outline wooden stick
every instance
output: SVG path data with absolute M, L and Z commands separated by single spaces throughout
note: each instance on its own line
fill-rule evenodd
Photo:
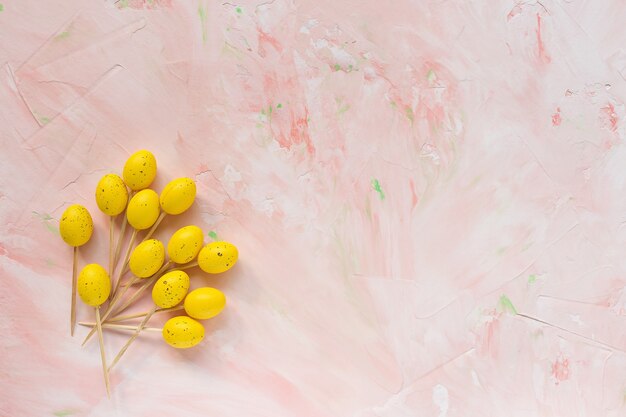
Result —
M 119 257 L 122 245 L 122 243 L 126 233 L 126 229 L 128 224 L 128 221 L 126 216 L 124 216 L 124 219 L 121 231 L 118 240 L 115 251 L 114 263 L 117 264 Z
M 135 332 L 129 339 L 116 356 L 113 361 L 109 367 L 109 371 L 114 367 L 129 347 L 139 335 L 141 331 L 158 308 L 159 307 L 155 305 L 153 309 L 145 316 L 144 320 L 140 323 Z
M 125 287 L 129 286 L 130 282 L 129 280 L 128 282 L 122 283 L 121 282 L 120 287 Z M 133 285 L 136 285 L 140 282 L 134 282 Z
M 118 316 L 108 319 L 105 324 L 108 323 L 115 323 L 133 319 L 143 317 L 147 315 L 149 311 L 138 313 L 121 316 Z M 166 309 L 161 308 L 157 309 L 156 313 L 179 311 L 184 309 L 183 305 L 170 308 L 164 308 Z
M 130 269 L 128 264 L 130 255 L 133 245 L 138 233 L 138 229 L 134 229 L 128 246 L 124 261 L 122 264 L 121 271 L 118 275 L 112 294 L 115 295 L 117 292 L 121 279 L 126 273 Z
M 112 299 L 107 308 L 107 309 L 102 317 L 103 321 L 105 321 L 113 311 L 113 309 L 118 301 L 126 292 L 131 285 L 125 287 Z M 95 333 L 95 329 L 92 329 L 85 338 L 81 346 L 84 346 L 93 335 Z M 140 278 L 134 276 L 132 280 L 136 280 Z
M 159 216 L 154 224 L 143 239 L 143 241 L 150 239 L 152 235 L 155 231 L 166 215 L 167 213 L 163 211 L 160 212 Z
M 95 308 L 96 316 L 96 325 L 97 329 L 100 348 L 101 358 L 104 377 L 107 394 L 108 397 L 110 397 L 110 386 L 108 370 L 107 368 L 105 352 L 103 336 L 102 325 L 100 314 L 100 306 Z
M 119 314 L 127 308 L 152 284 L 161 277 L 166 269 L 171 263 L 171 261 L 169 261 L 163 265 L 160 270 L 151 277 L 146 279 L 142 286 L 127 300 L 123 303 L 121 307 L 114 314 Z M 133 285 L 132 280 L 126 288 L 126 289 Z
M 166 214 L 165 212 L 160 212 L 159 216 L 152 227 L 148 232 L 144 238 L 142 239 L 142 243 L 143 242 L 151 238 L 156 229 L 162 221 Z M 124 274 L 128 271 L 129 267 L 128 265 L 124 265 L 123 268 L 123 274 Z
M 115 266 L 114 261 L 115 256 L 114 251 L 115 250 L 113 244 L 114 246 L 114 216 L 110 216 L 109 250 L 109 276 L 112 278 L 114 275 L 114 270 Z
M 75 246 L 73 252 L 73 264 L 72 285 L 71 306 L 70 329 L 71 336 L 73 336 L 75 328 L 76 320 L 76 305 L 77 279 L 78 247 Z
M 173 270 L 183 270 L 192 268 L 196 266 L 198 266 L 198 262 L 196 261 L 180 265 L 172 269 Z
M 118 324 L 109 323 L 103 322 L 101 324 L 102 328 L 116 330 L 125 330 L 136 331 L 138 326 Z M 144 327 L 141 331 L 148 332 L 162 332 L 162 328 L 148 327 Z M 82 322 L 78 322 L 79 325 L 87 327 L 95 327 L 97 324 L 94 322 L 84 322 L 80 321 Z
M 126 215 L 124 215 L 124 219 L 121 230 L 119 239 L 118 240 L 115 252 L 114 262 L 116 265 L 118 261 L 123 240 L 125 238 L 125 234 L 128 223 L 128 220 Z M 128 193 L 128 197 L 127 206 L 130 201 L 131 197 L 135 194 L 132 191 Z

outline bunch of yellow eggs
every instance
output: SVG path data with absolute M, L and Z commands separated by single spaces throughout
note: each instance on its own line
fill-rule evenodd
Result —
M 180 215 L 190 208 L 196 198 L 196 185 L 190 178 L 177 178 L 168 183 L 160 194 L 149 188 L 156 176 L 157 166 L 154 154 L 143 149 L 130 156 L 123 169 L 123 176 L 108 174 L 102 177 L 96 187 L 95 197 L 99 209 L 110 218 L 108 269 L 96 263 L 88 264 L 77 274 L 77 249 L 89 241 L 94 229 L 91 215 L 85 207 L 76 204 L 67 207 L 60 220 L 61 239 L 74 248 L 71 316 L 70 323 L 72 336 L 76 323 L 75 302 L 77 293 L 87 305 L 95 307 L 96 323 L 80 322 L 92 328 L 82 344 L 87 342 L 94 333 L 98 334 L 106 386 L 109 393 L 108 373 L 143 330 L 157 330 L 145 326 L 155 313 L 184 310 L 187 315 L 176 316 L 168 320 L 160 330 L 165 341 L 174 348 L 190 348 L 201 342 L 205 334 L 204 326 L 198 320 L 205 320 L 217 316 L 225 307 L 226 299 L 223 293 L 217 289 L 208 287 L 199 288 L 189 292 L 190 279 L 185 270 L 198 266 L 203 271 L 210 274 L 222 273 L 233 267 L 238 258 L 238 249 L 229 242 L 218 241 L 204 245 L 203 231 L 195 225 L 183 226 L 172 235 L 166 245 L 152 235 L 166 215 Z M 132 335 L 108 366 L 103 341 L 103 328 L 132 331 Z M 151 285 L 154 305 L 150 311 L 122 316 L 123 311 L 132 306 Z M 126 211 L 116 245 L 114 237 L 116 217 Z M 120 256 L 128 224 L 133 229 L 124 257 Z M 141 323 L 133 325 L 119 323 L 142 317 Z M 139 243 L 134 245 L 142 231 L 147 231 Z M 99 308 L 106 303 L 102 314 Z M 132 287 L 138 287 L 129 294 Z M 125 283 L 121 282 L 129 275 Z

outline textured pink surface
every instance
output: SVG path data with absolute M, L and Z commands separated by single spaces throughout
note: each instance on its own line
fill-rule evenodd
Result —
M 228 3 L 209 1 L 0 0 L 0 276 L 0 416 L 362 416 L 626 416 L 626 150 L 625 141 L 626 11 L 622 1 L 363 1 L 311 0 Z M 224 314 L 207 323 L 208 336 L 200 347 L 186 351 L 171 350 L 157 335 L 144 335 L 134 344 L 112 374 L 113 397 L 105 399 L 96 342 L 80 349 L 84 328 L 72 339 L 68 333 L 71 250 L 59 240 L 57 219 L 70 201 L 87 205 L 95 218 L 97 233 L 81 253 L 81 262 L 107 262 L 107 220 L 98 212 L 92 193 L 100 175 L 119 172 L 128 154 L 143 147 L 153 150 L 158 161 L 157 191 L 172 177 L 190 175 L 198 184 L 198 201 L 186 217 L 166 219 L 160 238 L 190 221 L 240 246 L 240 263 L 228 273 L 213 279 L 194 271 L 192 286 L 212 285 L 225 291 L 229 302 Z M 104 336 L 111 357 L 126 336 L 109 332 Z M 81 305 L 79 319 L 92 319 L 93 311 Z

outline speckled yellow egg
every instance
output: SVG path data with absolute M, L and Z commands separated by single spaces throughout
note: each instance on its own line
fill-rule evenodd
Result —
M 196 187 L 195 183 L 192 179 L 183 177 L 173 180 L 167 184 L 161 193 L 160 200 L 161 208 L 167 213 L 173 215 L 179 214 L 187 210 L 194 202 L 196 194 Z
M 178 316 L 172 318 L 165 323 L 162 331 L 163 339 L 171 346 L 182 349 L 193 347 L 202 341 L 205 334 L 205 330 L 202 324 L 191 318 L 186 316 Z
M 132 251 L 129 261 L 129 268 L 134 275 L 141 278 L 146 278 L 155 274 L 163 265 L 165 257 L 165 251 L 164 246 L 158 239 L 149 239 L 142 242 Z
M 238 256 L 238 250 L 234 245 L 228 242 L 219 241 L 210 243 L 203 248 L 198 255 L 198 263 L 200 268 L 205 272 L 214 274 L 224 272 L 230 269 L 237 262 Z
M 100 264 L 87 264 L 81 271 L 77 280 L 77 285 L 78 293 L 83 302 L 91 306 L 97 307 L 104 303 L 109 297 L 111 290 L 111 282 L 107 272 Z
M 128 185 L 130 189 L 136 191 L 144 189 L 151 185 L 156 175 L 157 167 L 156 160 L 153 154 L 146 150 L 141 150 L 131 155 L 126 162 L 123 171 L 124 182 Z
M 155 284 L 152 291 L 152 297 L 155 304 L 161 308 L 170 308 L 175 306 L 185 299 L 190 285 L 190 280 L 188 274 L 183 271 L 178 270 L 174 270 L 163 275 Z
M 203 287 L 191 291 L 186 297 L 184 303 L 184 307 L 187 314 L 192 318 L 204 320 L 217 316 L 224 308 L 226 304 L 226 297 L 220 290 L 208 287 Z
M 116 216 L 123 212 L 128 202 L 128 190 L 123 180 L 118 175 L 112 174 L 107 174 L 101 178 L 97 186 L 95 195 L 97 204 L 101 211 L 110 216 Z
M 93 220 L 88 210 L 82 205 L 75 204 L 68 207 L 64 212 L 60 220 L 60 233 L 62 238 L 68 245 L 76 247 L 81 246 L 88 242 L 92 235 L 93 231 Z
M 150 228 L 156 221 L 160 213 L 159 198 L 157 193 L 149 188 L 138 192 L 130 200 L 126 213 L 129 224 L 134 228 L 138 230 L 144 230 Z
M 197 256 L 203 245 L 203 232 L 199 227 L 192 225 L 181 228 L 174 233 L 170 239 L 167 246 L 167 252 L 170 260 L 175 263 L 182 264 L 190 262 Z

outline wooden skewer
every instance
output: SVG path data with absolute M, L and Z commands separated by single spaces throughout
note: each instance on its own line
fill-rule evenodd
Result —
M 166 215 L 167 213 L 163 211 L 162 210 L 154 224 L 143 239 L 143 241 L 150 239 L 153 234 Z
M 126 230 L 128 223 L 126 216 L 124 216 L 124 220 L 118 241 L 116 247 L 115 251 L 114 264 L 118 262 L 122 244 L 124 238 L 126 233 Z
M 103 336 L 102 328 L 102 324 L 100 314 L 100 306 L 95 307 L 96 317 L 96 327 L 97 329 L 100 348 L 102 366 L 107 394 L 108 397 L 110 397 L 110 385 L 108 368 L 107 368 L 105 352 Z
M 115 257 L 114 250 L 114 216 L 110 216 L 110 222 L 109 245 L 109 275 L 110 277 L 114 276 L 114 270 L 115 266 L 114 259 Z
M 122 268 L 120 274 L 118 274 L 118 283 L 119 281 L 125 272 L 126 273 L 128 269 L 127 269 L 131 251 L 132 249 L 138 233 L 138 229 L 133 229 L 133 231 L 126 253 L 124 260 L 122 264 Z
M 198 266 L 198 262 L 197 261 L 193 261 L 195 262 L 192 262 L 178 266 L 177 267 L 172 269 L 173 270 L 183 270 L 192 268 Z
M 116 247 L 114 261 L 115 265 L 118 262 L 122 244 L 124 237 L 125 239 L 125 234 L 128 223 L 128 220 L 126 215 L 124 215 L 124 219 L 121 230 Z M 128 202 L 130 202 L 131 197 L 135 194 L 132 191 L 128 193 L 128 198 L 127 205 L 128 207 Z
M 119 314 L 127 308 L 152 284 L 162 276 L 164 272 L 171 263 L 171 261 L 168 261 L 162 266 L 160 270 L 151 277 L 146 279 L 142 285 L 129 299 L 125 301 L 122 305 L 114 314 Z M 131 281 L 126 288 L 127 289 L 135 283 Z
M 125 287 L 129 286 L 130 282 L 129 280 L 128 282 L 122 283 L 121 282 L 120 287 Z M 138 281 L 136 281 L 132 284 L 135 285 L 139 284 L 138 283 Z
M 158 310 L 158 306 L 155 305 L 153 309 L 145 316 L 144 320 L 140 323 L 135 332 L 129 339 L 116 356 L 113 361 L 109 367 L 109 371 L 114 367 L 137 337 L 138 337 L 141 331 L 145 326 L 154 313 Z
M 138 326 L 118 324 L 109 323 L 103 322 L 101 324 L 102 328 L 112 329 L 113 330 L 125 330 L 136 331 Z M 144 327 L 141 331 L 154 332 L 162 332 L 162 328 L 148 327 Z M 87 327 L 95 327 L 97 324 L 94 322 L 78 322 L 79 325 Z
M 144 311 L 144 312 L 132 314 L 121 316 L 117 316 L 109 319 L 103 324 L 120 322 L 146 316 L 150 311 Z M 181 305 L 179 306 L 165 309 L 161 308 L 157 309 L 156 313 L 169 312 L 183 310 L 185 306 Z
M 78 247 L 75 246 L 73 250 L 73 264 L 72 285 L 71 306 L 70 329 L 71 336 L 73 336 L 75 328 L 76 320 L 76 309 L 77 275 L 77 269 L 78 251 Z

